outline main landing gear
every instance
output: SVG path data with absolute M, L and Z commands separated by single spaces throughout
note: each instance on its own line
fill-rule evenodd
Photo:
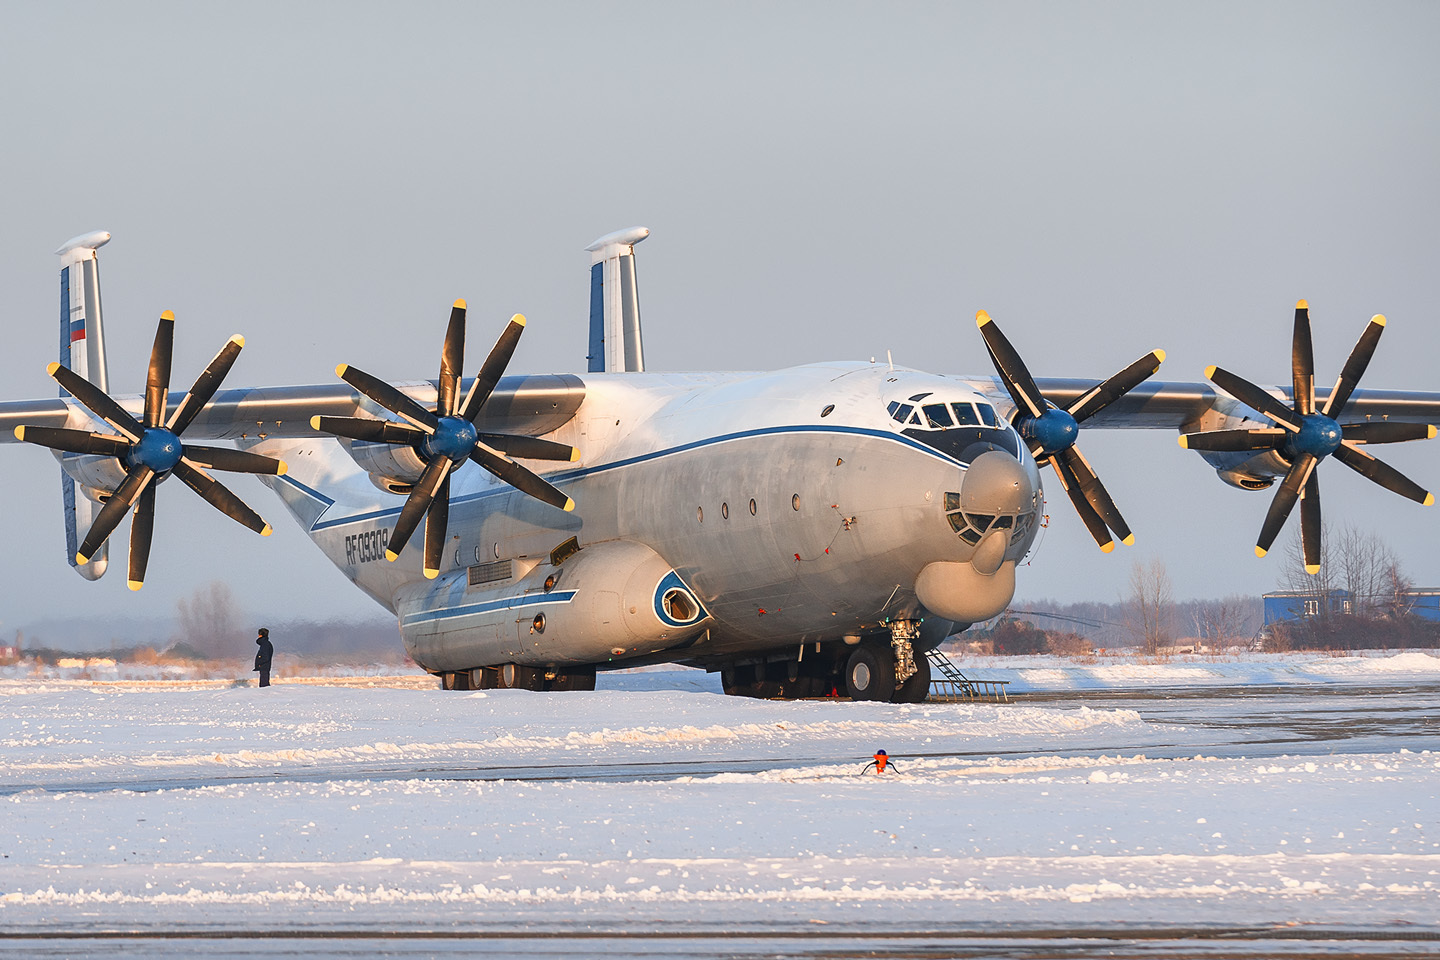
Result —
M 767 699 L 791 699 L 846 696 L 853 700 L 905 703 L 922 703 L 929 694 L 931 678 L 929 659 L 915 652 L 911 642 L 918 638 L 918 621 L 892 621 L 888 640 L 884 635 L 862 638 L 858 644 L 822 644 L 818 650 L 809 645 L 798 658 L 742 660 L 721 669 L 722 686 L 726 694 Z
M 443 690 L 521 689 L 535 691 L 594 691 L 596 683 L 595 668 L 578 665 L 539 667 L 510 663 L 501 665 L 475 668 L 470 670 L 438 673 Z

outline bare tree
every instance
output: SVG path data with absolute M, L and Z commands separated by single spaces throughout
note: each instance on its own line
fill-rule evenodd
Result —
M 198 653 L 213 658 L 244 656 L 250 652 L 246 647 L 241 615 L 228 584 L 218 580 L 197 588 L 189 598 L 181 598 L 176 605 L 182 640 Z
M 1174 606 L 1172 585 L 1163 561 L 1156 558 L 1144 564 L 1137 561 L 1132 565 L 1129 595 L 1126 612 L 1127 626 L 1132 637 L 1137 640 L 1145 653 L 1153 655 L 1168 644 L 1173 635 Z
M 1249 608 L 1252 604 L 1249 598 L 1232 595 L 1216 600 L 1204 601 L 1192 604 L 1192 616 L 1197 634 L 1213 651 L 1247 634 L 1246 623 L 1249 618 Z

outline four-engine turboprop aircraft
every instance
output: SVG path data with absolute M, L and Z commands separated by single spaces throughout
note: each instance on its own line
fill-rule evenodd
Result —
M 0 402 L 0 435 L 50 447 L 60 461 L 69 561 L 88 580 L 104 575 L 109 536 L 130 512 L 129 585 L 144 583 L 158 485 L 173 476 L 232 518 L 265 535 L 271 528 L 209 471 L 258 473 L 332 564 L 396 617 L 407 652 L 449 688 L 592 689 L 597 669 L 672 661 L 720 671 L 728 694 L 794 697 L 840 692 L 857 699 L 919 701 L 929 688 L 928 651 L 953 632 L 1004 611 L 1043 516 L 1042 467 L 1050 468 L 1101 549 L 1133 539 L 1123 517 L 1075 443 L 1080 427 L 1173 429 L 1231 485 L 1259 491 L 1281 481 L 1255 548 L 1263 556 L 1298 500 L 1307 565 L 1319 568 L 1321 519 L 1316 464 L 1331 456 L 1382 486 L 1425 505 L 1434 498 L 1361 447 L 1435 436 L 1440 394 L 1356 388 L 1386 323 L 1374 317 L 1330 392 L 1315 392 L 1308 305 L 1296 305 L 1291 389 L 1262 388 L 1216 367 L 1209 383 L 1147 382 L 1165 357 L 1156 349 L 1106 381 L 1034 378 L 997 324 L 981 311 L 976 322 L 999 377 L 938 375 L 876 363 L 838 362 L 751 373 L 660 374 L 644 372 L 633 249 L 649 232 L 635 227 L 592 243 L 590 355 L 586 374 L 503 376 L 526 320 L 513 317 L 473 379 L 463 377 L 467 308 L 457 300 L 444 335 L 438 380 L 391 381 L 341 364 L 335 384 L 219 389 L 245 341 L 233 336 L 185 394 L 170 391 L 174 317 L 161 315 L 143 396 L 109 397 L 96 254 L 110 234 L 80 236 L 61 247 L 59 399 Z

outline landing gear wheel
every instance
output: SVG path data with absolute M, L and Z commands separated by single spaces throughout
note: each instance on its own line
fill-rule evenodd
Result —
M 931 684 L 931 666 L 928 658 L 922 654 L 916 654 L 915 659 L 916 672 L 895 690 L 891 701 L 897 703 L 922 703 L 928 698 Z
M 889 701 L 895 692 L 895 679 L 894 658 L 889 646 L 866 640 L 856 647 L 848 659 L 845 671 L 846 692 L 853 701 Z
M 541 669 L 514 663 L 502 664 L 498 669 L 496 688 L 501 689 L 521 689 L 535 691 L 543 690 L 544 683 L 544 675 Z
M 442 689 L 449 690 L 466 691 L 471 689 L 471 675 L 469 671 L 456 671 L 454 672 L 442 672 L 440 676 Z

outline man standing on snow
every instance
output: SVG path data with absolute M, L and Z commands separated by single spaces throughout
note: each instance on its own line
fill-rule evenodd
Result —
M 258 636 L 255 642 L 259 648 L 255 658 L 254 672 L 259 672 L 259 687 L 268 687 L 270 683 L 270 672 L 273 656 L 273 646 L 269 638 L 268 628 L 261 627 L 258 632 Z

